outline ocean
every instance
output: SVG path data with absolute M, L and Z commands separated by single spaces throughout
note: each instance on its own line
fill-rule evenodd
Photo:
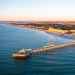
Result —
M 66 36 L 68 37 L 60 37 L 53 34 L 48 34 L 42 31 L 34 30 L 26 28 L 20 28 L 13 26 L 10 25 L 6 23 L 0 23 L 0 75 L 75 75 L 75 48 L 74 46 L 62 48 L 60 49 L 56 49 L 52 51 L 48 51 L 47 53 L 42 53 L 41 55 L 37 54 L 39 55 L 32 55 L 34 56 L 27 58 L 29 59 L 21 60 L 16 60 L 11 57 L 12 53 L 13 53 L 23 48 L 38 48 L 44 46 L 48 41 L 50 42 L 54 42 L 60 44 L 71 41 L 72 39 L 73 38 Z

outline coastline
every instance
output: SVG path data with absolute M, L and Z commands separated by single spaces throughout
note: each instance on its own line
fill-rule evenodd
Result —
M 66 31 L 68 30 L 65 30 L 53 28 L 52 27 L 44 29 L 45 28 L 39 27 L 28 25 L 24 25 L 18 24 L 20 25 L 10 24 L 10 25 L 21 28 L 25 29 L 23 28 L 28 28 L 34 30 L 44 31 L 44 32 L 48 33 L 52 33 L 56 35 L 61 36 L 68 35 L 64 33 L 68 32 Z M 75 36 L 75 30 L 71 30 L 72 33 L 71 34 L 67 34 L 70 36 Z

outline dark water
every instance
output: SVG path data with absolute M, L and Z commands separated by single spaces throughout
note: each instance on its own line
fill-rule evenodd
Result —
M 72 40 L 71 38 L 63 37 L 62 38 L 55 35 L 49 34 L 49 35 L 43 32 L 40 32 L 36 30 L 37 31 L 33 31 L 30 29 L 25 29 L 19 28 L 4 24 L 0 24 L 0 75 L 75 75 L 75 47 L 69 47 L 61 49 L 54 50 L 50 52 L 44 53 L 40 55 L 35 55 L 27 59 L 22 61 L 16 60 L 15 61 L 12 57 L 11 59 L 11 54 L 16 51 L 22 48 L 35 48 L 40 47 L 46 44 L 45 43 L 45 42 L 52 41 L 56 43 L 64 43 Z

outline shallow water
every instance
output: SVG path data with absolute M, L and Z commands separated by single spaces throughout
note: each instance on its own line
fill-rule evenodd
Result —
M 44 53 L 43 53 L 40 55 L 35 55 L 27 59 L 22 61 L 16 60 L 12 58 L 11 59 L 11 54 L 16 51 L 17 51 L 22 48 L 37 48 L 42 46 L 46 44 L 45 43 L 49 41 L 51 42 L 60 43 L 60 44 L 63 43 L 67 42 L 72 40 L 72 38 L 63 37 L 59 37 L 55 35 L 51 34 L 46 34 L 45 32 L 41 32 L 37 30 L 36 31 L 32 31 L 31 29 L 24 28 L 26 29 L 14 27 L 6 24 L 0 24 L 0 75 L 75 75 L 75 47 L 73 46 L 74 47 L 70 47 L 66 48 L 68 47 L 61 49 L 57 49 L 50 52 Z

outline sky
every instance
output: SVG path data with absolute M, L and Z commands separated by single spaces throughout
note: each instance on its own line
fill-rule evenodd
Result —
M 75 18 L 75 0 L 0 0 L 0 19 L 3 20 L 74 20 Z

